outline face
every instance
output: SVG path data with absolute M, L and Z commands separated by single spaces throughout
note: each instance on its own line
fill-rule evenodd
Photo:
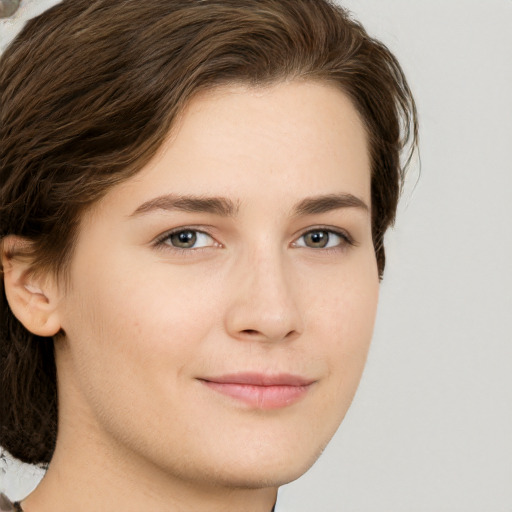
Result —
M 263 89 L 229 86 L 193 98 L 171 136 L 151 163 L 134 177 L 115 187 L 84 216 L 59 312 L 65 336 L 57 345 L 62 431 L 73 421 L 75 436 L 85 434 L 103 446 L 113 446 L 126 457 L 133 456 L 183 480 L 242 486 L 277 485 L 296 479 L 314 462 L 343 419 L 360 379 L 372 333 L 378 294 L 378 276 L 371 234 L 370 164 L 364 127 L 349 99 L 331 85 L 293 81 Z

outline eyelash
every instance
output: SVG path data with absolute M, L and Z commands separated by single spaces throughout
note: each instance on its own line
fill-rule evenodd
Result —
M 168 250 L 187 256 L 191 256 L 195 253 L 211 248 L 212 246 L 193 248 L 184 248 L 176 247 L 167 242 L 171 236 L 188 231 L 196 233 L 200 233 L 208 236 L 213 239 L 213 236 L 206 231 L 193 227 L 184 226 L 164 233 L 155 240 L 153 244 L 157 249 Z M 326 232 L 340 237 L 341 241 L 339 245 L 333 247 L 321 248 L 314 248 L 306 246 L 299 246 L 297 247 L 330 253 L 331 252 L 338 252 L 343 250 L 350 246 L 357 246 L 355 240 L 345 231 L 326 226 L 319 226 L 302 233 L 296 240 L 300 239 L 308 234 L 318 232 Z

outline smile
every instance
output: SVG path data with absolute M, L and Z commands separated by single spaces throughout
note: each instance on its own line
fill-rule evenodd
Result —
M 315 381 L 288 374 L 283 374 L 271 376 L 262 374 L 250 373 L 242 373 L 209 378 L 198 379 L 210 389 L 244 403 L 252 408 L 265 409 L 279 409 L 296 403 L 306 395 Z

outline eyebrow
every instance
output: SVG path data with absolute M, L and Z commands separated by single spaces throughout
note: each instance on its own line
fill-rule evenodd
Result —
M 292 216 L 297 217 L 323 213 L 338 209 L 347 208 L 354 208 L 369 212 L 369 206 L 361 199 L 351 194 L 330 194 L 306 198 L 299 202 L 294 208 Z
M 188 196 L 169 194 L 154 198 L 140 205 L 130 216 L 135 216 L 151 212 L 157 210 L 171 211 L 198 212 L 210 213 L 224 217 L 234 217 L 238 214 L 239 208 L 239 203 L 235 203 L 229 199 L 221 197 Z
M 240 201 L 235 202 L 225 197 L 213 197 L 186 195 L 166 194 L 144 202 L 129 216 L 132 217 L 160 210 L 167 211 L 180 211 L 198 213 L 209 213 L 224 217 L 236 217 L 240 207 Z M 295 205 L 292 211 L 292 217 L 298 217 L 323 213 L 344 208 L 354 208 L 369 212 L 369 207 L 363 200 L 351 194 L 329 194 L 305 198 Z

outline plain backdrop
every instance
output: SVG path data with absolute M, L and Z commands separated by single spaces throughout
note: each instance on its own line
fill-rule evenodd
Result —
M 395 229 L 387 235 L 388 259 L 374 340 L 358 393 L 344 423 L 318 462 L 305 476 L 280 490 L 280 512 L 512 512 L 512 166 L 509 154 L 512 143 L 512 0 L 347 0 L 342 2 L 365 26 L 370 33 L 385 42 L 401 61 L 417 101 L 421 126 L 421 174 L 417 165 L 411 169 Z M 10 461 L 0 471 L 0 489 L 14 498 L 22 498 L 38 483 L 39 472 Z M 20 11 L 12 20 L 0 21 L 0 47 L 5 46 L 24 18 L 53 4 L 56 0 L 22 0 Z

